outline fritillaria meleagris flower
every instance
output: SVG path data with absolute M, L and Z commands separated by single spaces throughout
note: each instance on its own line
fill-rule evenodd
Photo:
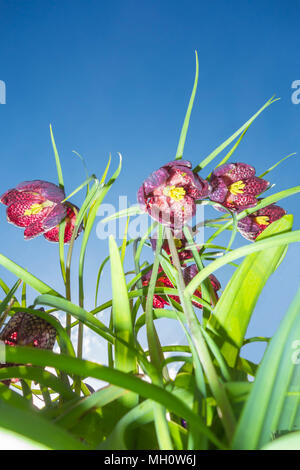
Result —
M 7 221 L 19 227 L 25 228 L 24 235 L 24 239 L 31 239 L 53 228 L 63 220 L 67 211 L 66 207 L 62 202 L 65 197 L 64 190 L 52 183 L 39 180 L 34 180 L 21 183 L 14 188 L 7 191 L 0 198 L 0 202 L 7 206 Z
M 212 201 L 216 202 L 233 211 L 240 211 L 255 206 L 257 202 L 256 196 L 260 194 L 268 188 L 270 182 L 255 176 L 255 168 L 245 163 L 226 163 L 217 168 L 213 171 L 210 179 L 211 191 L 209 196 Z M 219 209 L 217 205 L 215 209 Z
M 24 312 L 16 312 L 10 319 L 0 334 L 0 340 L 4 342 L 6 345 L 13 346 L 18 345 L 35 347 L 41 349 L 45 349 L 52 350 L 54 346 L 56 337 L 56 331 L 53 326 L 43 319 L 34 315 Z M 0 364 L 0 368 L 17 365 L 10 363 L 8 364 Z M 11 380 L 7 380 L 3 382 L 7 385 L 10 385 Z M 44 309 L 42 308 L 38 310 L 44 311 Z
M 185 284 L 188 285 L 189 283 L 198 273 L 199 272 L 196 264 L 194 264 L 187 266 L 183 271 L 183 276 Z M 212 274 L 210 274 L 209 277 L 214 293 L 216 302 L 218 300 L 218 296 L 217 292 L 221 287 L 220 283 L 216 277 Z M 201 300 L 202 296 L 201 289 L 199 288 L 194 292 L 194 296 L 199 297 Z M 202 305 L 194 301 L 193 300 L 193 304 L 199 308 L 202 308 Z
M 77 214 L 79 210 L 78 207 L 68 202 L 62 202 L 65 197 L 64 190 L 52 183 L 39 180 L 35 180 L 18 184 L 16 188 L 9 190 L 1 196 L 0 201 L 7 206 L 7 220 L 16 226 L 25 228 L 24 235 L 24 239 L 30 239 L 42 234 L 48 241 L 59 242 L 59 224 L 66 219 L 64 242 L 66 243 L 70 242 L 74 228 Z M 83 229 L 81 225 L 78 234 Z
M 156 287 L 165 287 L 174 288 L 173 284 L 171 282 L 167 276 L 164 273 L 161 267 L 159 267 L 158 275 L 157 278 L 156 283 Z M 153 297 L 153 307 L 156 308 L 164 308 L 165 305 L 169 305 L 169 303 L 166 298 L 162 295 L 155 294 Z M 152 272 L 152 270 L 147 272 L 143 277 L 142 275 L 142 285 L 146 287 L 149 285 Z M 180 299 L 176 296 L 169 295 L 169 297 L 173 298 L 177 303 Z
M 191 171 L 192 166 L 189 161 L 179 160 L 167 163 L 149 176 L 143 183 L 138 192 L 138 201 L 142 209 L 148 212 L 151 217 L 163 224 L 179 230 L 190 219 L 196 214 L 196 207 L 195 200 L 202 199 L 208 196 L 209 188 L 209 183 Z
M 65 219 L 64 219 L 66 223 L 65 228 L 64 239 L 64 243 L 69 243 L 71 239 L 75 226 L 76 218 L 78 211 L 79 213 L 79 208 L 73 204 L 69 202 L 63 202 L 67 212 Z M 45 232 L 43 235 L 48 241 L 55 242 L 59 242 L 59 224 L 53 228 Z M 81 223 L 76 238 L 77 238 L 83 227 Z
M 164 287 L 175 288 L 160 266 L 156 283 L 156 287 Z M 198 267 L 194 264 L 183 269 L 183 277 L 186 285 L 195 277 L 198 272 Z M 153 308 L 164 308 L 165 305 L 169 305 L 167 298 L 162 294 L 155 294 L 153 298 Z M 209 277 L 214 291 L 217 299 L 218 299 L 217 292 L 221 287 L 219 282 L 215 276 L 211 274 Z M 150 271 L 142 277 L 142 282 L 143 286 L 148 286 L 150 281 L 152 271 Z M 201 299 L 202 297 L 201 289 L 199 287 L 194 293 L 195 296 Z M 176 302 L 180 303 L 179 296 L 169 295 L 169 297 L 176 301 Z M 202 308 L 201 304 L 195 301 L 191 301 L 197 308 Z
M 186 248 L 189 244 L 184 235 L 182 238 L 178 238 L 174 236 L 174 242 L 177 249 L 179 260 L 183 263 L 187 260 L 191 259 L 193 256 L 191 251 L 187 248 Z M 162 244 L 162 248 L 169 256 L 170 254 L 169 244 L 167 239 L 165 239 Z M 156 249 L 157 239 L 154 237 L 149 239 L 153 250 L 154 252 Z
M 250 241 L 254 241 L 270 224 L 279 219 L 283 217 L 287 213 L 284 209 L 274 204 L 271 204 L 245 217 L 238 222 L 238 229 L 242 236 Z

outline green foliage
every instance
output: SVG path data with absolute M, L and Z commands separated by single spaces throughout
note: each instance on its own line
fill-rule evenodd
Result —
M 88 173 L 84 160 L 77 154 L 84 163 L 84 180 L 66 199 L 83 190 L 84 194 L 68 250 L 64 245 L 65 220 L 59 228 L 58 269 L 62 276 L 62 288 L 60 293 L 1 253 L 0 265 L 17 277 L 11 288 L 0 278 L 0 284 L 3 294 L 0 306 L 0 328 L 16 313 L 25 312 L 48 322 L 55 328 L 60 353 L 27 346 L 7 344 L 5 348 L 5 362 L 0 369 L 0 429 L 19 435 L 41 448 L 54 449 L 172 449 L 176 450 L 247 449 L 300 449 L 300 379 L 298 366 L 300 343 L 300 291 L 273 338 L 256 337 L 247 338 L 247 329 L 257 303 L 269 278 L 283 261 L 289 245 L 300 241 L 300 230 L 292 230 L 293 216 L 287 215 L 269 225 L 254 242 L 232 249 L 233 242 L 238 240 L 238 221 L 256 211 L 300 192 L 300 186 L 283 190 L 260 200 L 256 206 L 238 213 L 230 211 L 218 218 L 204 221 L 202 225 L 216 230 L 202 246 L 195 245 L 189 226 L 183 227 L 191 257 L 186 263 L 195 263 L 199 273 L 186 285 L 182 272 L 182 266 L 171 230 L 155 221 L 139 239 L 127 240 L 129 218 L 143 213 L 137 205 L 103 219 L 103 223 L 127 216 L 126 230 L 120 244 L 111 236 L 108 253 L 97 261 L 99 269 L 95 276 L 94 310 L 88 311 L 85 299 L 85 262 L 89 239 L 94 229 L 98 210 L 121 171 L 122 157 L 113 175 L 109 177 L 111 157 L 99 178 Z M 232 143 L 232 147 L 221 158 L 217 166 L 227 162 L 241 143 L 255 119 L 276 100 L 272 98 L 229 138 L 206 157 L 193 171 L 203 169 Z M 85 334 L 90 331 L 106 345 L 108 353 L 107 365 L 82 359 Z M 196 52 L 196 70 L 194 84 L 179 140 L 175 160 L 182 158 L 198 81 L 199 66 Z M 161 344 L 161 318 L 168 324 L 178 322 L 185 336 L 185 344 Z M 255 364 L 242 356 L 243 345 L 263 340 L 269 346 L 260 364 Z M 214 291 L 210 275 L 229 264 L 235 269 L 219 299 Z M 50 132 L 60 188 L 65 188 L 60 159 L 51 127 Z M 104 302 L 103 277 L 110 266 L 111 298 Z M 227 246 L 217 245 L 214 239 L 226 230 L 230 234 Z M 37 292 L 33 307 L 27 307 L 27 286 Z M 151 254 L 149 238 L 156 231 L 158 235 L 155 253 Z M 79 294 L 76 302 L 70 284 L 75 273 Z M 101 321 L 96 315 L 110 309 L 110 321 Z M 89 385 L 89 378 L 100 381 L 99 389 L 93 391 Z M 140 336 L 141 329 L 146 333 L 147 348 L 142 347 Z M 157 308 L 153 300 L 168 302 L 168 306 Z M 162 248 L 165 235 L 168 235 L 169 252 Z M 79 244 L 78 259 L 73 258 L 74 243 Z M 161 268 L 168 281 L 167 286 L 160 282 Z M 292 153 L 264 172 L 261 177 L 274 169 Z M 66 323 L 59 322 L 58 312 L 65 314 Z M 71 333 L 78 331 L 76 349 Z M 123 269 L 129 261 L 131 267 L 128 273 Z M 85 230 L 76 241 L 81 225 Z M 202 316 L 194 304 L 202 306 Z M 148 255 L 147 261 L 142 261 L 144 255 Z M 39 306 L 50 307 L 45 311 Z

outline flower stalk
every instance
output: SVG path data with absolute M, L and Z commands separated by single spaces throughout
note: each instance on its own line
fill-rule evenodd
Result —
M 234 415 L 229 401 L 222 383 L 220 381 L 217 374 L 200 328 L 198 326 L 198 321 L 193 309 L 191 301 L 188 295 L 185 294 L 185 285 L 182 273 L 179 259 L 171 230 L 166 227 L 166 233 L 169 241 L 169 245 L 174 264 L 177 270 L 178 278 L 178 288 L 182 304 L 194 344 L 204 371 L 206 375 L 212 392 L 216 400 L 220 418 L 222 422 L 229 442 L 231 442 L 235 430 L 236 424 Z

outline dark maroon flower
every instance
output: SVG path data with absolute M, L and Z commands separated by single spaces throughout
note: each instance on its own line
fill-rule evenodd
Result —
M 173 284 L 171 282 L 167 276 L 164 273 L 161 267 L 159 267 L 158 276 L 156 282 L 156 287 L 165 287 L 174 288 Z M 153 297 L 153 307 L 156 308 L 164 308 L 165 305 L 169 305 L 169 303 L 164 296 L 156 294 Z M 152 270 L 146 273 L 142 278 L 142 285 L 146 287 L 147 286 L 149 285 L 150 280 L 152 272 Z M 179 302 L 179 298 L 176 296 L 169 295 L 169 298 L 170 297 L 176 301 Z
M 270 183 L 267 181 L 255 176 L 255 168 L 245 163 L 227 163 L 215 169 L 212 174 L 210 179 L 211 187 L 211 191 L 209 196 L 212 201 L 219 203 L 230 210 L 237 211 L 243 210 L 250 207 L 254 207 L 257 203 L 256 195 L 258 195 L 267 189 Z
M 183 277 L 186 285 L 190 284 L 189 283 L 198 273 L 199 272 L 196 264 L 194 264 L 187 266 L 183 271 Z M 212 274 L 209 277 L 216 299 L 215 298 L 216 302 L 218 300 L 218 296 L 217 292 L 221 287 L 220 283 L 216 277 Z M 201 300 L 202 296 L 201 290 L 199 287 L 194 293 L 195 296 L 200 298 Z M 193 301 L 193 304 L 199 308 L 202 308 L 202 305 L 198 303 Z
M 174 235 L 174 240 L 176 248 L 178 253 L 179 259 L 182 263 L 187 260 L 191 259 L 193 256 L 192 251 L 186 248 L 189 245 L 187 240 L 184 235 L 182 238 L 176 238 Z M 165 239 L 162 245 L 162 249 L 165 250 L 168 255 L 170 255 L 170 253 L 169 244 L 167 239 Z M 153 250 L 154 252 L 156 250 L 156 246 L 157 240 L 154 236 L 154 238 L 150 238 L 150 242 Z
M 56 337 L 56 331 L 53 326 L 43 319 L 31 314 L 23 312 L 19 312 L 14 314 L 0 333 L 0 340 L 4 342 L 6 345 L 13 346 L 18 345 L 35 347 L 41 349 L 46 349 L 51 350 L 53 349 Z M 10 363 L 8 364 L 0 364 L 0 368 L 17 365 Z M 10 385 L 11 380 L 7 380 L 3 382 L 7 385 Z M 45 311 L 42 307 L 39 311 Z
M 180 229 L 191 218 L 195 215 L 196 209 L 195 200 L 204 198 L 208 196 L 209 188 L 209 183 L 198 176 L 191 171 L 192 164 L 188 161 L 182 160 L 179 161 L 173 161 L 166 164 L 150 175 L 144 182 L 138 192 L 138 201 L 142 209 L 148 212 L 151 217 L 163 224 L 175 228 Z
M 64 243 L 69 243 L 71 239 L 74 229 L 77 215 L 79 211 L 79 208 L 73 204 L 69 202 L 62 203 L 66 209 L 66 214 L 65 221 L 66 221 L 64 237 Z M 55 242 L 59 242 L 59 224 L 51 229 L 46 231 L 43 235 L 48 241 Z M 78 237 L 83 227 L 81 223 L 76 238 Z
M 175 288 L 160 266 L 156 283 L 156 287 L 164 287 Z M 193 279 L 198 272 L 198 267 L 194 264 L 183 269 L 183 277 L 186 285 Z M 153 298 L 153 308 L 164 308 L 165 305 L 169 305 L 168 301 L 164 295 L 155 294 Z M 221 288 L 220 284 L 216 277 L 212 273 L 209 277 L 213 287 L 216 297 L 216 301 L 218 298 L 217 291 Z M 150 271 L 142 277 L 142 282 L 143 286 L 148 286 L 150 281 L 152 271 Z M 202 297 L 201 289 L 199 287 L 194 293 L 194 295 L 201 299 Z M 177 302 L 180 303 L 180 299 L 178 296 L 170 295 L 168 296 Z M 195 301 L 191 302 L 198 308 L 202 308 L 201 304 Z
M 25 228 L 24 235 L 24 239 L 30 239 L 35 237 L 56 226 L 66 215 L 66 207 L 62 202 L 65 197 L 64 190 L 52 183 L 39 180 L 35 180 L 21 183 L 14 188 L 4 193 L 0 198 L 0 202 L 7 206 L 7 221 L 17 226 Z
M 275 221 L 283 217 L 287 213 L 284 209 L 274 204 L 271 204 L 245 217 L 238 222 L 238 229 L 242 236 L 250 241 L 254 241 L 266 228 L 268 226 Z

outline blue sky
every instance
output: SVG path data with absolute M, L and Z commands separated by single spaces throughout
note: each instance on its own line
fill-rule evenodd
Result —
M 0 106 L 2 172 L 0 179 L 1 193 L 23 180 L 42 179 L 56 182 L 56 173 L 49 135 L 49 123 L 52 123 L 63 164 L 67 193 L 78 186 L 84 177 L 80 160 L 71 153 L 74 149 L 85 157 L 89 171 L 100 175 L 111 151 L 113 158 L 113 165 L 117 166 L 117 151 L 124 157 L 122 174 L 106 200 L 116 205 L 118 195 L 127 195 L 131 204 L 136 202 L 136 190 L 147 175 L 175 156 L 177 142 L 194 77 L 194 49 L 198 50 L 200 69 L 198 90 L 185 149 L 185 157 L 195 165 L 246 121 L 273 93 L 282 98 L 259 117 L 236 152 L 235 161 L 248 162 L 256 167 L 259 174 L 286 155 L 299 150 L 300 106 L 292 103 L 292 81 L 300 79 L 299 54 L 299 0 L 288 5 L 283 1 L 172 1 L 82 1 L 72 0 L 14 1 L 0 1 L 0 80 L 6 81 L 7 103 Z M 285 261 L 269 281 L 257 306 L 247 336 L 268 336 L 274 333 L 299 285 L 299 246 L 290 247 Z M 22 232 L 5 222 L 5 207 L 0 212 L 1 227 L 0 238 L 3 253 L 58 289 L 63 290 L 57 271 L 57 246 L 48 243 L 41 237 L 30 242 L 24 242 Z M 96 272 L 100 263 L 107 253 L 108 242 L 97 240 L 95 229 L 88 250 L 86 267 L 87 307 L 91 307 Z M 277 191 L 299 184 L 299 157 L 290 159 L 270 174 Z M 295 228 L 300 226 L 299 195 L 282 202 L 285 209 L 295 215 Z M 254 361 L 260 357 L 263 345 L 251 345 L 244 353 Z M 160 331 L 165 341 L 170 341 L 169 326 L 162 320 Z M 231 268 L 217 272 L 224 287 Z M 0 268 L 2 277 L 11 284 L 15 279 Z M 106 295 L 109 278 L 103 284 L 103 299 Z M 235 246 L 245 242 L 239 236 Z M 79 195 L 73 201 L 80 204 L 81 199 Z

